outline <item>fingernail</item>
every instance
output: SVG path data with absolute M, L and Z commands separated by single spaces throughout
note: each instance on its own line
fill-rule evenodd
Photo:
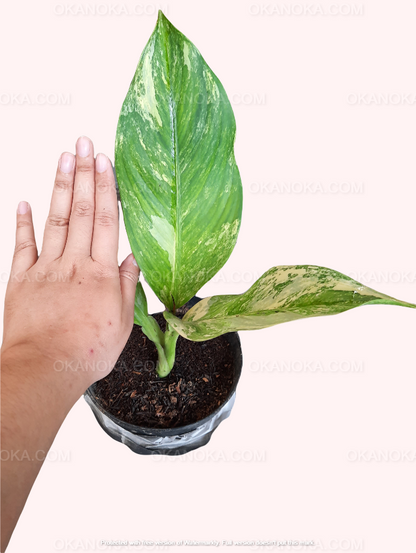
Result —
M 20 201 L 18 205 L 17 212 L 18 214 L 23 215 L 27 213 L 29 209 L 29 205 L 28 202 L 24 201 Z
M 63 153 L 59 161 L 59 167 L 61 172 L 65 173 L 69 173 L 73 170 L 74 166 L 75 159 L 73 155 L 69 153 Z
M 76 151 L 78 156 L 83 157 L 87 157 L 90 151 L 90 142 L 88 138 L 84 136 L 83 136 L 78 139 L 76 146 Z
M 105 172 L 108 166 L 108 157 L 101 153 L 97 155 L 96 160 L 96 169 L 98 173 L 102 173 Z
M 131 254 L 132 256 L 132 262 L 134 266 L 138 267 L 137 261 L 136 260 L 134 256 L 133 255 L 134 254 Z

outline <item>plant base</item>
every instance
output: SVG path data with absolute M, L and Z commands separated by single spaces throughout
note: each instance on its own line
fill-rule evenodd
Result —
M 140 328 L 135 325 L 130 338 L 111 374 L 94 384 L 85 392 L 85 398 L 101 427 L 114 439 L 126 445 L 136 453 L 148 455 L 153 454 L 178 455 L 186 453 L 206 444 L 219 424 L 229 416 L 235 400 L 235 392 L 242 366 L 241 344 L 237 333 L 230 333 L 206 342 L 191 342 L 179 337 L 177 347 L 177 360 L 171 373 L 162 379 L 155 374 L 157 353 L 153 343 L 145 337 Z M 183 308 L 183 313 L 199 300 L 194 298 Z M 155 316 L 162 327 L 164 320 L 160 313 Z

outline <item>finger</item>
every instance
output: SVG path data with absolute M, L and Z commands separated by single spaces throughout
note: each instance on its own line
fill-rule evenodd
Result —
M 29 204 L 25 200 L 19 203 L 17 211 L 16 240 L 14 255 L 12 265 L 12 276 L 17 278 L 35 264 L 37 260 L 37 249 L 35 240 L 31 209 Z
M 94 211 L 95 206 L 94 201 L 95 192 L 94 171 L 94 159 L 93 144 L 88 138 L 83 136 L 78 139 L 76 146 L 76 157 L 75 178 L 73 196 L 72 208 L 70 216 L 67 241 L 65 246 L 64 255 L 79 257 L 88 257 L 91 253 L 91 246 L 93 229 Z
M 96 171 L 95 180 L 96 184 L 95 193 L 95 211 L 93 235 L 91 251 L 92 258 L 103 263 L 110 263 L 117 264 L 118 236 L 119 228 L 117 198 L 114 175 L 110 161 L 104 154 L 98 154 L 96 158 Z
M 41 256 L 56 259 L 62 256 L 66 243 L 68 231 L 68 226 L 72 203 L 75 167 L 75 156 L 70 153 L 66 152 L 61 155 L 58 165 L 51 202 L 49 214 L 46 222 L 42 247 Z
M 130 254 L 123 262 L 120 266 L 119 270 L 122 299 L 122 314 L 123 318 L 129 326 L 133 324 L 134 316 L 134 304 L 136 288 L 140 271 L 133 254 Z

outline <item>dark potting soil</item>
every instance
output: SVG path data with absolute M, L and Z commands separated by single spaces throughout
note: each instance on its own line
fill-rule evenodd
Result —
M 134 325 L 131 335 L 112 372 L 105 378 L 97 382 L 93 389 L 95 398 L 110 414 L 128 423 L 150 428 L 172 428 L 193 423 L 208 416 L 226 400 L 233 386 L 234 374 L 232 348 L 223 336 L 204 342 L 191 342 L 179 336 L 177 343 L 175 364 L 169 375 L 162 379 L 156 374 L 157 352 L 155 345 L 144 335 L 139 326 Z M 155 318 L 164 331 L 167 323 L 162 314 L 155 314 Z

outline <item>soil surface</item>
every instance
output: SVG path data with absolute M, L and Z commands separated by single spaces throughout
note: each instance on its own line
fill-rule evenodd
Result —
M 193 423 L 208 416 L 227 399 L 233 386 L 234 374 L 232 349 L 224 335 L 205 342 L 191 342 L 179 336 L 177 343 L 175 364 L 170 374 L 164 378 L 158 377 L 156 372 L 157 354 L 155 345 L 141 332 L 141 327 L 134 325 L 131 335 L 112 372 L 105 378 L 97 382 L 92 389 L 96 400 L 111 414 L 119 419 L 128 423 L 150 428 L 172 428 Z M 155 314 L 155 318 L 164 331 L 166 322 L 162 314 Z M 178 317 L 185 313 L 177 312 Z

